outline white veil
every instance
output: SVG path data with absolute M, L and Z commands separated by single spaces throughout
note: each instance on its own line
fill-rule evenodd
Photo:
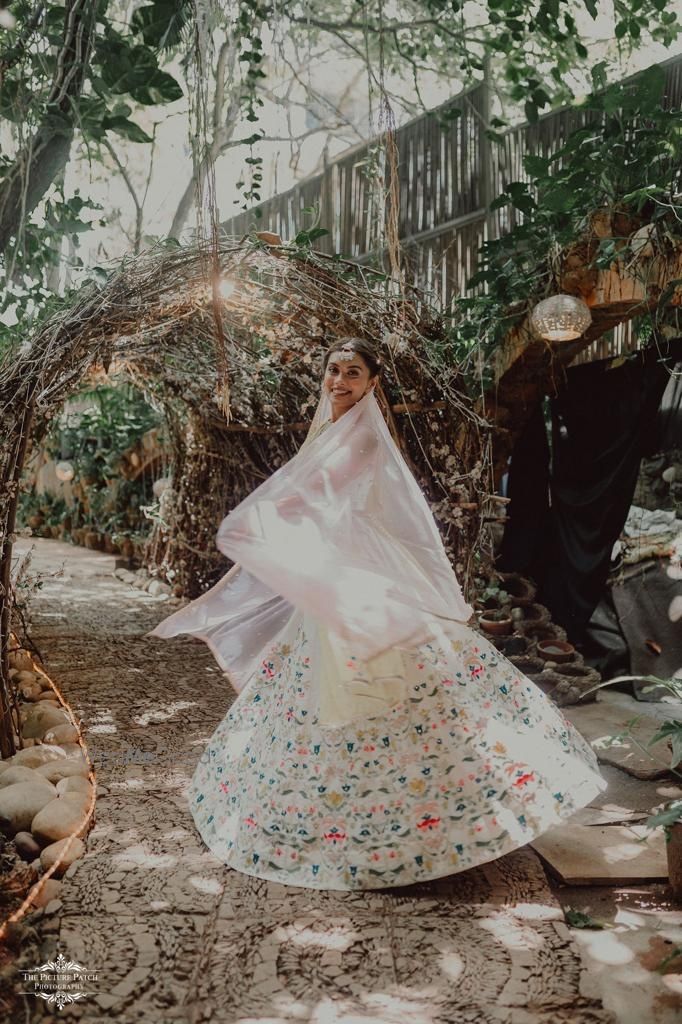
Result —
M 216 546 L 238 564 L 208 592 L 158 625 L 149 635 L 165 637 L 187 632 L 205 640 L 237 690 L 241 690 L 262 657 L 262 652 L 299 609 L 316 618 L 366 661 L 395 646 L 411 646 L 432 636 L 434 622 L 467 622 L 473 610 L 465 602 L 427 502 L 388 429 L 372 390 L 324 431 L 330 416 L 330 403 L 324 392 L 306 439 L 296 455 L 229 513 L 219 527 Z

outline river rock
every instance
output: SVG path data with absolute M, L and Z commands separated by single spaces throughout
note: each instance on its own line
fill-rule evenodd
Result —
M 29 713 L 26 718 L 23 731 L 24 737 L 42 738 L 51 729 L 57 726 L 62 725 L 67 721 L 65 713 L 60 709 L 49 707 L 32 705 L 29 709 Z
M 35 702 L 40 700 L 41 688 L 41 684 L 37 681 L 33 683 L 27 682 L 20 683 L 18 687 L 18 693 L 24 701 Z
M 15 836 L 17 832 L 32 830 L 32 823 L 38 813 L 56 799 L 56 791 L 53 785 L 44 780 L 39 782 L 21 782 L 8 786 L 0 791 L 0 829 L 7 835 Z
M 72 790 L 60 795 L 60 799 L 67 800 L 72 804 L 81 808 L 84 812 L 87 811 L 90 805 L 92 794 L 85 793 L 85 792 Z
M 84 759 L 68 759 L 64 758 L 57 761 L 52 761 L 37 767 L 36 772 L 51 782 L 55 783 L 62 779 L 72 777 L 82 777 L 87 778 L 89 771 L 89 767 L 87 763 Z
M 51 689 L 46 689 L 41 691 L 40 696 L 40 701 L 46 701 L 55 702 L 59 703 L 56 697 L 55 691 Z
M 20 764 L 30 767 L 38 768 L 39 766 L 58 759 L 66 759 L 66 755 L 61 747 L 56 745 L 43 744 L 29 749 L 22 749 L 17 751 L 8 761 L 8 763 L 15 764 Z
M 22 782 L 42 782 L 46 781 L 44 777 L 37 773 L 35 769 L 20 765 L 10 765 L 5 772 L 0 775 L 0 789 L 10 785 Z
M 77 741 L 79 734 L 78 730 L 71 722 L 67 722 L 49 729 L 44 735 L 45 742 L 62 744 L 65 743 L 72 743 Z
M 44 805 L 33 818 L 30 828 L 35 839 L 43 845 L 47 845 L 75 834 L 80 834 L 89 827 L 84 821 L 85 815 L 83 809 L 73 801 L 63 797 L 57 797 Z
M 55 877 L 61 877 L 75 860 L 82 856 L 85 851 L 85 845 L 82 840 L 76 837 L 72 839 L 66 838 L 52 843 L 44 848 L 40 854 L 41 866 L 48 871 L 58 860 L 62 861 L 55 873 Z
M 54 899 L 59 898 L 62 890 L 63 883 L 51 877 L 43 882 L 41 889 L 32 897 L 31 904 L 37 908 L 45 907 Z
M 19 685 L 26 682 L 36 684 L 39 680 L 38 675 L 33 671 L 23 670 L 18 672 L 14 678 L 14 681 Z
M 79 760 L 83 759 L 83 749 L 79 743 L 63 742 L 58 745 L 57 749 L 62 750 L 65 756 L 69 759 Z
M 33 837 L 30 832 L 23 831 L 17 833 L 14 838 L 15 846 L 20 857 L 25 861 L 32 861 L 40 855 L 40 847 Z
M 33 671 L 33 661 L 27 650 L 21 649 L 16 649 L 9 652 L 8 658 L 10 666 L 20 672 L 23 671 Z
M 56 791 L 61 796 L 68 794 L 76 793 L 87 794 L 90 798 L 92 794 L 92 785 L 88 779 L 79 775 L 73 776 L 60 779 L 56 784 Z
M 162 595 L 166 596 L 171 594 L 171 587 L 166 583 L 157 579 L 152 579 L 147 588 L 147 592 L 153 596 L 160 596 Z

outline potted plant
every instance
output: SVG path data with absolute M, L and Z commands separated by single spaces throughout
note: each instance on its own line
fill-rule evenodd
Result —
M 506 635 L 512 632 L 513 622 L 510 611 L 505 608 L 482 610 L 479 615 L 479 623 L 483 631 L 494 636 Z

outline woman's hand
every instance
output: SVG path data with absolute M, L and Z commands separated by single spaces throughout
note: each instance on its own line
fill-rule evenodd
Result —
M 301 497 L 295 494 L 292 494 L 280 499 L 275 502 L 278 511 L 285 515 L 292 514 L 301 513 L 305 507 L 305 503 Z

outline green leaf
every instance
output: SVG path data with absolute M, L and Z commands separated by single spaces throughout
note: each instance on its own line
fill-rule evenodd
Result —
M 119 35 L 110 31 L 98 47 L 97 58 L 101 65 L 101 76 L 104 83 L 115 94 L 129 93 L 139 104 L 150 105 L 172 102 L 182 97 L 182 89 L 172 76 L 159 69 L 156 54 L 146 46 L 131 46 Z
M 0 117 L 13 122 L 23 122 L 32 101 L 32 93 L 23 83 L 7 77 L 2 83 L 0 90 Z
M 606 927 L 604 924 L 595 920 L 588 915 L 572 908 L 567 908 L 565 912 L 565 919 L 567 924 L 571 927 L 581 929 L 587 929 L 602 930 Z
M 103 119 L 102 126 L 105 131 L 112 131 L 134 142 L 141 143 L 151 143 L 152 139 L 140 126 L 124 117 L 116 116 L 108 116 Z
M 672 748 L 671 768 L 675 768 L 682 760 L 682 721 L 672 720 L 664 723 L 648 744 L 648 747 L 666 738 L 670 740 Z
M 617 22 L 615 29 L 615 36 L 618 40 L 624 38 L 627 34 L 629 25 L 628 21 L 624 21 Z
M 593 88 L 597 90 L 605 88 L 607 83 L 607 77 L 606 73 L 607 63 L 606 61 L 599 61 L 591 70 L 591 76 Z
M 548 171 L 550 162 L 547 158 L 530 154 L 525 156 L 523 162 L 525 170 L 533 177 L 545 177 Z
M 655 814 L 651 815 L 646 819 L 645 824 L 648 829 L 654 829 L 658 827 L 668 828 L 682 820 L 682 800 L 677 800 L 672 802 L 665 808 L 661 811 Z
M 527 121 L 531 124 L 537 123 L 539 116 L 537 105 L 528 99 L 524 105 L 525 114 Z
M 583 0 L 585 8 L 593 19 L 596 19 L 598 14 L 598 9 L 597 5 L 596 0 Z M 667 3 L 667 0 L 663 1 Z
M 133 34 L 141 35 L 148 46 L 162 50 L 170 49 L 177 46 L 182 40 L 182 30 L 189 21 L 191 14 L 191 6 L 183 0 L 154 0 L 153 3 L 140 7 L 135 11 L 131 20 L 131 30 Z

